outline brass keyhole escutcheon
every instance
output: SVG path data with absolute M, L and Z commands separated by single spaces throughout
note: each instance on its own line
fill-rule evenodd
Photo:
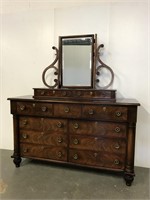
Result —
M 121 127 L 116 127 L 115 130 L 116 133 L 119 133 L 121 129 L 119 128 Z

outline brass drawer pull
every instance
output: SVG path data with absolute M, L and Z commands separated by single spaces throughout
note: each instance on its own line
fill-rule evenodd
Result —
M 23 122 L 23 125 L 27 125 L 27 120 L 23 120 L 22 124 Z
M 115 165 L 119 165 L 119 163 L 120 163 L 118 159 L 115 159 L 114 162 Z
M 117 142 L 114 147 L 116 148 L 114 149 L 119 149 L 120 147 L 120 146 Z
M 77 93 L 77 96 L 81 96 L 81 92 L 79 90 Z
M 77 123 L 76 123 L 72 126 L 76 129 L 80 128 L 79 127 L 79 124 Z
M 73 142 L 75 145 L 79 144 L 79 140 L 78 139 L 74 139 Z
M 20 109 L 21 111 L 25 110 L 26 106 L 24 105 L 20 105 Z
M 69 107 L 65 107 L 64 110 L 65 113 L 69 113 L 70 110 Z
M 26 134 L 22 134 L 22 138 L 27 139 L 28 135 Z
M 27 147 L 26 149 L 25 147 L 23 150 L 24 153 L 27 153 L 28 151 Z
M 60 159 L 62 156 L 62 152 L 60 150 L 57 155 Z
M 60 121 L 57 123 L 57 127 L 60 128 L 62 127 L 62 123 Z
M 116 133 L 119 133 L 121 129 L 119 128 L 121 127 L 116 127 L 115 130 Z
M 41 95 L 44 95 L 46 93 L 43 91 L 41 91 Z
M 95 159 L 98 155 L 98 153 L 94 153 L 94 154 Z
M 90 109 L 88 113 L 90 114 L 88 115 L 93 115 L 94 114 L 94 110 L 92 109 Z
M 73 159 L 76 160 L 78 159 L 78 155 L 76 154 L 74 154 Z
M 123 114 L 119 111 L 117 111 L 116 114 L 117 117 L 119 117 Z
M 57 139 L 58 143 L 62 143 L 63 142 L 63 138 L 62 137 L 58 137 Z
M 61 94 L 64 96 L 68 95 L 67 94 L 67 92 L 65 91 Z
M 47 111 L 47 107 L 46 106 L 42 106 L 41 109 L 44 113 L 45 112 Z

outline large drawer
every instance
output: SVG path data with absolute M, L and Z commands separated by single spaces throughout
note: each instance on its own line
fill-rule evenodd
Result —
M 126 144 L 125 140 L 113 139 L 106 139 L 98 137 L 85 136 L 77 135 L 70 135 L 70 142 L 69 146 L 70 148 L 74 148 L 78 149 L 99 151 L 113 153 L 125 154 L 126 150 Z
M 98 167 L 102 167 L 116 169 L 124 169 L 125 163 L 125 155 L 112 154 L 108 153 L 92 151 L 74 150 L 70 150 L 69 153 L 69 161 L 73 163 L 84 165 L 88 165 Z
M 92 121 L 74 120 L 70 120 L 69 123 L 69 133 L 72 134 L 90 135 L 97 135 L 103 137 L 120 138 L 126 138 L 127 127 L 126 124 L 120 123 L 111 123 L 96 121 Z
M 86 119 L 96 119 L 105 120 L 122 121 L 127 121 L 128 113 L 128 109 L 127 107 L 119 106 L 107 106 L 103 105 L 105 106 L 99 105 L 83 105 L 82 110 L 82 117 Z
M 73 104 L 54 104 L 54 116 L 57 117 L 62 117 L 73 118 L 77 118 L 81 117 L 81 105 Z
M 21 143 L 20 146 L 20 153 L 22 157 L 32 157 L 41 158 L 50 159 L 54 160 L 67 161 L 67 149 L 63 147 L 57 147 L 51 146 L 39 145 L 27 144 Z
M 20 142 L 36 144 L 40 144 L 54 146 L 62 146 L 67 147 L 68 141 L 67 135 L 63 134 L 49 133 L 51 132 L 47 133 L 34 131 L 26 130 L 21 130 L 20 133 Z
M 17 102 L 17 111 L 16 109 L 17 114 L 22 115 L 31 115 L 46 116 L 52 116 L 53 112 L 52 105 L 51 103 L 36 103 L 28 102 L 24 102 L 20 101 L 22 102 Z

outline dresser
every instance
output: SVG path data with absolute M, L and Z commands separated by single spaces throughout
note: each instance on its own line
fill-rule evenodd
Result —
M 38 96 L 38 90 L 35 90 L 35 97 L 29 96 L 25 96 L 13 98 L 9 98 L 11 105 L 11 113 L 13 116 L 14 138 L 14 153 L 12 157 L 16 167 L 19 167 L 21 162 L 21 158 L 28 158 L 53 162 L 60 164 L 62 163 L 68 165 L 79 166 L 96 169 L 100 169 L 117 173 L 121 172 L 127 185 L 130 186 L 134 178 L 134 161 L 135 139 L 137 115 L 137 107 L 140 104 L 134 100 L 124 99 L 118 99 L 114 101 L 107 101 L 107 95 L 104 95 L 105 101 L 100 101 L 95 98 L 92 102 L 92 97 L 80 100 L 81 99 L 74 99 L 63 97 L 67 95 L 64 92 L 60 99 L 60 94 L 54 98 L 43 99 Z M 59 89 L 55 91 L 59 93 Z M 86 90 L 86 95 L 89 93 Z M 91 96 L 90 91 L 89 94 Z

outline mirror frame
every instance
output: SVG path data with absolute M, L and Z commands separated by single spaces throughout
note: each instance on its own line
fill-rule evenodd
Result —
M 76 89 L 84 88 L 88 89 L 89 88 L 95 88 L 95 68 L 96 70 L 95 61 L 95 47 L 97 46 L 96 42 L 97 44 L 97 35 L 92 34 L 88 34 L 86 35 L 77 35 L 63 36 L 59 36 L 59 64 L 58 62 L 59 70 L 59 86 L 57 87 L 62 88 L 75 88 L 73 89 L 78 88 Z M 84 86 L 73 86 L 75 85 L 65 86 L 63 84 L 63 74 L 62 57 L 62 40 L 65 39 L 81 38 L 85 38 L 87 37 L 91 37 L 92 39 L 92 45 L 91 56 L 92 54 L 91 59 L 91 82 L 90 86 L 82 85 Z

